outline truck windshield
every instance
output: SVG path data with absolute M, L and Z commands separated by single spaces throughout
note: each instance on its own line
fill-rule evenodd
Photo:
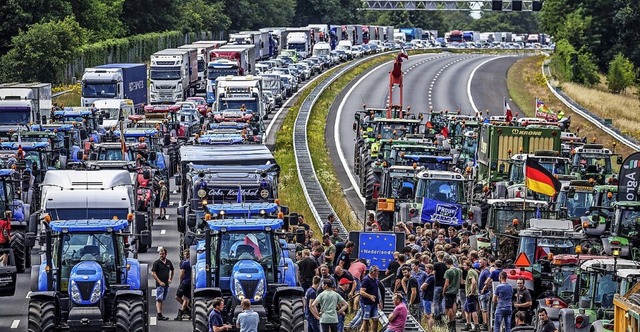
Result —
M 274 264 L 273 254 L 271 246 L 273 239 L 269 233 L 257 231 L 248 231 L 244 232 L 236 232 L 223 234 L 221 237 L 220 249 L 219 256 L 213 256 L 220 259 L 220 277 L 229 277 L 236 262 L 240 260 L 253 260 L 259 262 L 264 268 L 268 282 L 273 282 L 275 277 L 272 272 Z
M 150 79 L 155 80 L 177 80 L 181 78 L 180 71 L 181 73 L 180 67 L 151 67 L 150 74 Z
M 255 114 L 258 110 L 258 104 L 257 100 L 231 100 L 222 98 L 219 106 L 219 112 L 228 109 L 241 109 L 244 104 L 247 110 L 247 111 L 251 111 Z
M 0 108 L 0 125 L 9 125 L 22 124 L 26 124 L 30 122 L 30 109 L 26 107 L 20 110 L 14 110 L 6 108 Z
M 47 209 L 47 213 L 52 216 L 52 220 L 68 220 L 91 219 L 112 219 L 115 215 L 120 219 L 126 219 L 129 212 L 127 208 L 116 208 L 112 209 L 104 208 L 92 208 L 88 209 L 78 208 L 58 208 L 56 209 Z
M 448 203 L 459 203 L 460 198 L 462 198 L 462 182 L 443 180 L 435 180 L 419 179 L 416 197 L 421 198 L 422 197 Z
M 313 52 L 313 56 L 330 56 L 330 49 L 314 49 Z
M 210 80 L 214 80 L 218 78 L 216 77 L 222 76 L 233 75 L 235 76 L 239 74 L 237 66 L 230 67 L 226 68 L 215 67 L 209 66 L 208 69 L 209 73 L 208 77 Z
M 117 93 L 117 85 L 114 83 L 104 83 L 88 84 L 84 83 L 82 87 L 82 96 L 89 98 L 112 98 L 116 97 Z
M 279 78 L 274 78 L 276 79 L 263 77 L 263 82 L 262 80 L 263 85 L 263 89 L 268 90 L 276 90 L 280 88 L 279 86 L 280 80 Z
M 300 52 L 305 52 L 307 44 L 303 42 L 299 42 L 301 43 L 288 43 L 288 45 L 287 45 L 289 49 L 294 49 Z

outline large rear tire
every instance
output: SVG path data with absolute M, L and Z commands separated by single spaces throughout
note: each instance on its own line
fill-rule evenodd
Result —
M 115 323 L 117 332 L 125 332 L 129 331 L 134 332 L 144 332 L 148 330 L 147 317 L 145 313 L 145 303 L 142 298 L 130 297 L 122 298 L 117 300 L 116 315 L 116 321 Z
M 196 297 L 193 302 L 192 310 L 193 310 L 192 316 L 193 318 L 193 332 L 208 332 L 208 318 L 210 313 L 213 308 L 213 299 L 209 298 L 201 297 Z
M 22 273 L 25 271 L 27 263 L 27 257 L 28 251 L 25 246 L 26 234 L 23 230 L 16 230 L 11 232 L 10 246 L 14 253 L 15 263 L 16 269 L 18 273 Z
M 364 192 L 365 200 L 365 206 L 367 210 L 375 210 L 377 206 L 377 201 L 373 197 L 375 186 L 379 181 L 375 175 L 373 169 L 370 168 L 367 172 L 366 175 L 365 194 Z
M 304 306 L 302 297 L 287 296 L 280 298 L 279 302 L 280 312 L 280 325 L 279 332 L 289 332 L 304 331 Z
M 41 299 L 30 299 L 28 313 L 28 332 L 51 332 L 55 330 L 56 314 L 56 305 L 54 301 L 48 301 Z

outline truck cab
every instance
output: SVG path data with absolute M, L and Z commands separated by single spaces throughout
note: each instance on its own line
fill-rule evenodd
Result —
M 119 127 L 120 121 L 124 121 L 123 125 L 130 123 L 129 116 L 135 114 L 135 108 L 132 100 L 128 99 L 102 99 L 93 101 L 92 107 L 98 115 L 102 117 L 102 122 L 99 126 L 106 129 L 117 127 Z

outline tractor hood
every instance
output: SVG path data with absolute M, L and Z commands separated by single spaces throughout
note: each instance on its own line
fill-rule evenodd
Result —
M 72 301 L 78 305 L 92 305 L 97 303 L 102 298 L 105 288 L 103 277 L 103 271 L 101 265 L 96 260 L 97 258 L 90 251 L 82 255 L 82 261 L 72 268 L 69 279 L 69 295 Z
M 231 289 L 233 296 L 240 301 L 245 298 L 249 298 L 252 303 L 262 302 L 266 288 L 265 286 L 266 278 L 263 268 L 259 263 L 249 258 L 243 259 L 243 254 L 238 258 L 242 259 L 234 265 L 231 276 Z

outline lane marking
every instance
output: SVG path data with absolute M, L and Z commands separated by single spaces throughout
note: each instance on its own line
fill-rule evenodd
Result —
M 149 325 L 153 326 L 157 325 L 157 318 L 155 316 L 151 316 L 153 317 L 150 317 Z
M 479 111 L 474 102 L 473 99 L 471 92 L 471 83 L 476 72 L 480 67 L 489 62 L 499 59 L 508 57 L 512 57 L 510 56 L 498 56 L 489 59 L 481 63 L 474 68 L 471 73 L 468 80 L 467 85 L 467 94 L 471 105 L 475 115 L 479 112 Z
M 153 289 L 152 292 L 151 296 L 152 294 L 152 297 L 156 297 L 156 289 Z
M 172 201 L 170 201 L 169 204 L 169 206 L 171 206 L 175 205 L 176 202 Z
M 26 299 L 29 299 L 32 293 L 30 290 L 26 295 Z
M 11 326 L 11 329 L 17 329 L 19 325 L 20 321 L 21 320 L 14 320 Z
M 162 229 L 164 230 L 161 230 L 160 234 L 162 235 L 166 234 L 166 230 Z

